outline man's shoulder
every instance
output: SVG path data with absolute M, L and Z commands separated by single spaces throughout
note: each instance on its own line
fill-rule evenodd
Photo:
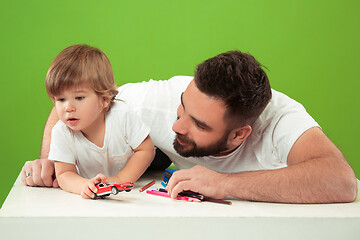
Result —
M 140 108 L 144 109 L 147 108 L 151 108 L 164 109 L 173 108 L 174 104 L 176 110 L 176 106 L 180 100 L 180 95 L 186 88 L 190 82 L 194 78 L 186 76 L 176 76 L 166 80 L 150 80 L 145 82 L 137 83 L 129 83 L 122 86 L 118 89 L 118 94 L 116 98 L 120 99 L 124 101 L 128 104 L 130 108 L 136 111 Z
M 284 164 L 286 164 L 287 156 L 293 144 L 304 132 L 312 127 L 319 127 L 318 123 L 311 117 L 302 104 L 282 93 L 272 90 L 273 95 L 271 100 L 268 105 L 253 126 L 253 131 L 249 138 L 249 143 L 252 143 L 252 147 L 257 146 L 260 152 L 265 152 L 268 154 L 276 156 L 277 159 Z
M 123 112 L 128 112 L 130 109 L 127 103 L 124 101 L 120 99 L 116 99 L 113 103 L 106 116 L 112 115 L 116 113 Z
M 177 84 L 181 82 L 181 84 L 185 84 L 188 85 L 193 78 L 193 76 L 186 76 L 182 75 L 179 75 L 171 77 L 169 80 L 166 81 L 174 82 L 178 83 Z
M 140 118 L 127 102 L 128 101 L 118 100 L 116 101 L 115 101 L 106 115 L 106 124 L 114 124 L 118 127 L 120 122 L 124 123 L 127 121 L 133 121 Z
M 292 106 L 297 106 L 303 108 L 302 104 L 293 99 L 287 95 L 283 93 L 276 90 L 272 89 L 272 98 L 269 103 L 270 104 L 277 107 L 282 107 L 291 105 Z
M 278 120 L 282 115 L 287 114 L 290 112 L 300 112 L 305 113 L 307 114 L 305 109 L 302 104 L 291 98 L 283 93 L 280 92 L 273 89 L 272 90 L 272 97 L 268 104 L 262 113 L 260 114 L 259 119 L 260 123 L 265 124 L 270 121 Z
M 182 88 L 187 87 L 187 86 L 193 78 L 194 77 L 188 76 L 184 76 L 180 75 L 178 76 L 174 76 L 167 80 L 157 80 L 151 79 L 147 81 L 140 82 L 134 83 L 127 83 L 118 88 L 120 94 L 128 91 L 134 90 L 138 91 L 142 89 L 158 89 L 170 87 L 178 87 Z
M 273 140 L 279 133 L 283 134 L 286 132 L 290 134 L 293 132 L 302 131 L 310 126 L 319 126 L 314 120 L 307 112 L 303 105 L 293 99 L 282 93 L 272 89 L 272 98 L 267 106 L 256 121 L 253 126 L 253 132 L 251 135 L 251 139 L 257 141 L 257 137 L 263 139 L 268 138 Z

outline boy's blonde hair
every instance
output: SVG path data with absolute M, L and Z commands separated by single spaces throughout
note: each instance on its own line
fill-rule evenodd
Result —
M 71 87 L 75 87 L 85 83 L 90 85 L 90 86 L 98 96 L 110 100 L 110 103 L 105 110 L 107 111 L 111 106 L 118 92 L 114 80 L 112 68 L 109 60 L 105 54 L 100 49 L 83 44 L 79 45 L 73 45 L 66 48 L 57 55 L 51 64 L 46 76 L 46 89 L 49 96 L 53 101 L 55 95 L 59 95 L 62 91 Z

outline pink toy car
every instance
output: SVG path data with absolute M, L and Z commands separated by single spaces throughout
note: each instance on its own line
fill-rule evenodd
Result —
M 114 183 L 101 183 L 97 185 L 96 186 L 98 190 L 97 192 L 93 198 L 94 199 L 96 199 L 98 197 L 105 198 L 105 196 L 109 196 L 110 194 L 111 193 L 115 195 L 122 191 L 130 192 L 133 187 L 134 189 L 134 183 L 130 182 L 125 182 L 120 184 Z

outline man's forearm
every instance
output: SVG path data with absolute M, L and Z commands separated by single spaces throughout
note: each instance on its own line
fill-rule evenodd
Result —
M 226 195 L 248 200 L 269 202 L 292 203 L 322 203 L 345 202 L 351 202 L 355 200 L 357 193 L 357 181 L 355 175 L 350 167 L 339 166 L 339 160 L 330 158 L 328 159 L 315 159 L 288 167 L 275 170 L 271 170 L 247 172 L 232 174 L 225 174 L 222 182 L 224 189 Z
M 41 145 L 40 159 L 47 159 L 49 154 L 50 148 L 51 136 L 51 132 L 53 127 L 59 120 L 55 108 L 53 108 L 46 123 L 43 134 L 42 147 Z

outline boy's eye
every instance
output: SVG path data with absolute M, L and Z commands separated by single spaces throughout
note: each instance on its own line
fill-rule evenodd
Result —
M 56 101 L 63 102 L 65 101 L 65 98 L 57 98 Z
M 80 96 L 82 97 L 77 97 L 74 99 L 79 100 L 80 100 L 80 101 L 84 99 L 85 97 Z

